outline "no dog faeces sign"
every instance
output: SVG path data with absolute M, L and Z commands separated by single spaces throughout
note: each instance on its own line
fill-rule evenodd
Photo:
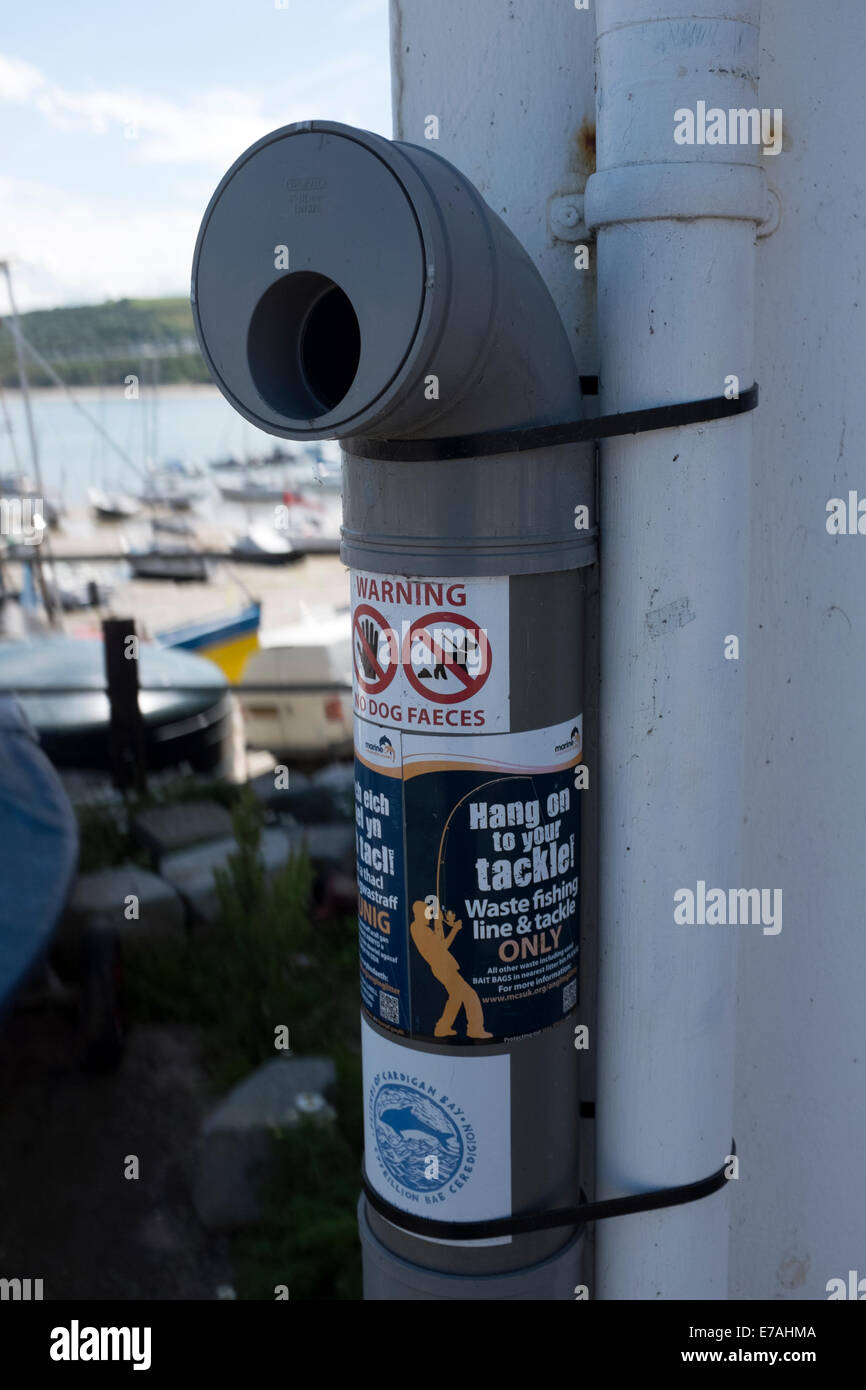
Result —
M 427 732 L 507 732 L 509 728 L 508 578 L 438 579 L 385 576 L 355 570 L 351 577 L 353 618 L 352 638 L 355 714 L 384 726 Z

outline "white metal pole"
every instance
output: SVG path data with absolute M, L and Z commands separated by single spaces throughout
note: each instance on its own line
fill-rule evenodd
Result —
M 747 517 L 751 422 L 745 417 L 610 441 L 603 448 L 601 470 L 601 795 L 598 1197 L 680 1184 L 709 1175 L 721 1166 L 731 1146 L 737 926 L 676 925 L 674 895 L 679 889 L 740 887 L 743 792 L 744 679 L 741 661 L 724 657 L 727 637 L 743 638 L 746 618 Z M 709 0 L 695 19 L 691 0 L 598 0 L 598 171 L 586 186 L 586 220 L 597 229 L 601 410 L 611 412 L 723 394 L 732 375 L 744 389 L 752 384 L 754 244 L 767 193 L 755 146 L 675 142 L 675 112 L 756 107 L 759 0 Z M 694 1204 L 599 1223 L 595 1296 L 607 1299 L 718 1299 L 727 1295 L 728 1197 L 724 1192 Z
M 756 338 L 763 403 L 754 420 L 756 465 L 751 494 L 751 644 L 746 754 L 747 874 L 752 880 L 771 862 L 784 897 L 784 929 L 773 939 L 749 934 L 741 944 L 738 987 L 736 1128 L 744 1158 L 736 1204 L 732 1203 L 731 1297 L 822 1301 L 866 1277 L 864 1006 L 866 995 L 863 888 L 866 643 L 866 520 L 855 512 L 864 488 L 866 317 L 861 289 L 866 277 L 866 168 L 861 143 L 866 117 L 862 59 L 866 46 L 866 7 L 860 4 L 816 5 L 810 0 L 763 0 L 761 103 L 785 111 L 785 149 L 767 168 L 780 213 L 778 229 L 759 241 Z M 846 507 L 842 530 L 828 513 L 834 499 Z

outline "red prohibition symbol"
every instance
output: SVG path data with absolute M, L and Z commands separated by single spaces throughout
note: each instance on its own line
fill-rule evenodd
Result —
M 407 678 L 414 689 L 423 697 L 438 703 L 449 704 L 461 702 L 476 696 L 487 681 L 492 665 L 492 652 L 486 632 L 467 616 L 444 612 L 423 615 L 413 623 L 408 634 L 409 660 L 405 662 Z M 424 666 L 428 678 L 424 681 L 415 668 L 414 647 L 419 638 L 431 655 L 431 661 Z M 447 632 L 435 630 L 447 626 Z M 470 659 L 474 672 L 469 669 Z
M 388 687 L 396 674 L 399 665 L 396 635 L 379 612 L 368 604 L 362 604 L 356 608 L 353 617 L 352 644 L 354 670 L 360 687 L 366 694 L 377 695 Z M 383 645 L 388 655 L 388 663 L 385 667 L 379 658 Z

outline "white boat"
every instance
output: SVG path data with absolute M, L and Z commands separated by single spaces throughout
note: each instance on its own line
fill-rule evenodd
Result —
M 173 515 L 172 517 L 152 517 L 150 524 L 154 533 L 166 533 L 174 535 L 191 536 L 195 535 L 195 528 L 191 523 Z
M 287 563 L 302 559 L 302 553 L 296 552 L 289 538 L 279 533 L 272 525 L 261 524 L 250 526 L 246 533 L 235 538 L 230 545 L 232 554 L 241 562 L 274 565 Z
M 259 634 L 260 649 L 252 653 L 244 668 L 239 695 L 248 747 L 267 750 L 277 756 L 304 758 L 347 755 L 351 751 L 353 732 L 351 680 L 351 616 L 349 608 L 305 615 L 301 622 Z M 243 691 L 244 685 L 260 687 L 246 696 Z
M 274 483 L 252 478 L 246 478 L 242 482 L 219 485 L 219 491 L 223 499 L 227 502 L 276 504 L 282 502 L 287 489 L 285 484 Z
M 341 546 L 338 517 L 303 504 L 299 506 L 287 507 L 279 513 L 277 529 L 288 540 L 295 551 L 303 555 L 316 554 L 339 554 Z
M 91 506 L 97 518 L 101 520 L 128 520 L 134 518 L 140 511 L 140 504 L 133 498 L 124 494 L 116 493 L 109 493 L 97 488 L 88 488 L 88 495 Z
M 140 499 L 145 505 L 153 507 L 164 507 L 176 511 L 188 511 L 201 498 L 201 490 L 194 486 L 190 486 L 185 474 L 170 472 L 153 472 L 148 475 Z
M 256 470 L 266 468 L 272 468 L 276 465 L 289 463 L 295 458 L 295 453 L 277 449 L 269 456 L 248 456 L 244 458 L 234 454 L 230 454 L 218 459 L 210 461 L 208 465 L 209 469 L 216 472 L 229 472 L 241 474 L 248 470 Z

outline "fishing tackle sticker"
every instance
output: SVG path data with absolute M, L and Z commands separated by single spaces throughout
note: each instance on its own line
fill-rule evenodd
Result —
M 582 722 L 578 716 L 562 725 L 516 734 L 453 739 L 401 733 L 356 721 L 356 821 L 361 929 L 362 1000 L 373 1019 L 387 1028 L 413 1037 L 460 1045 L 509 1040 L 550 1027 L 577 1004 L 579 797 L 574 770 L 582 756 Z

